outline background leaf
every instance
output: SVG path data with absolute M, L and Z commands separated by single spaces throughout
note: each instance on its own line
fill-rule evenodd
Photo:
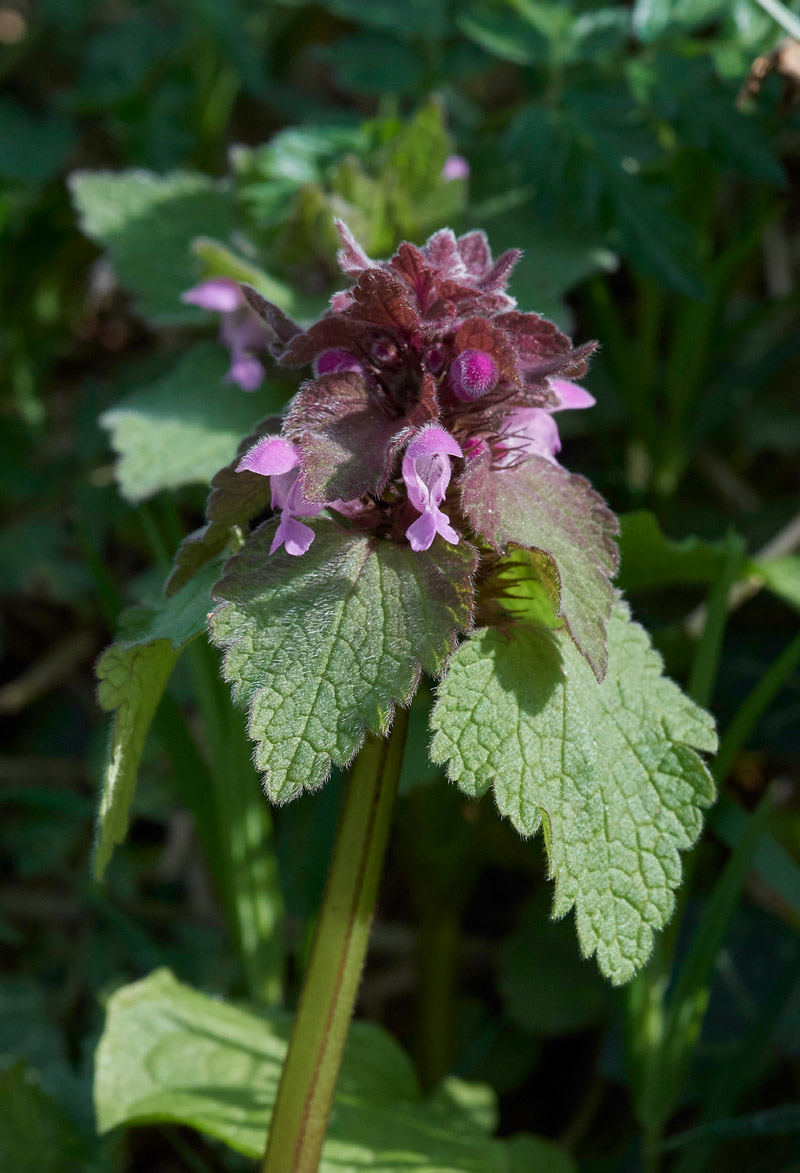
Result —
M 105 711 L 115 713 L 99 808 L 93 866 L 95 877 L 101 879 L 115 846 L 122 842 L 127 832 L 129 813 L 135 789 L 137 769 L 148 730 L 181 648 L 204 628 L 210 605 L 210 590 L 218 574 L 218 566 L 212 563 L 170 599 L 164 599 L 153 614 L 140 608 L 136 616 L 138 630 L 135 636 L 111 645 L 97 663 L 98 702 Z
M 125 1124 L 165 1121 L 187 1124 L 219 1139 L 250 1158 L 261 1156 L 291 1027 L 291 1016 L 273 1011 L 256 1014 L 220 1002 L 178 983 L 169 972 L 161 970 L 111 996 L 105 1030 L 98 1049 L 95 1086 L 98 1123 L 101 1132 Z M 465 1085 L 430 1100 L 423 1100 L 409 1059 L 389 1035 L 371 1023 L 354 1022 L 348 1037 L 320 1173 L 362 1168 L 385 1173 L 507 1173 L 506 1145 L 490 1140 L 475 1123 L 474 1104 L 465 1129 Z M 527 1138 L 517 1153 L 536 1154 L 537 1162 L 527 1166 L 527 1173 L 569 1171 L 573 1167 L 554 1145 Z M 477 1090 L 480 1101 L 486 1102 L 486 1088 Z
M 230 361 L 222 347 L 212 342 L 199 343 L 179 359 L 174 369 L 156 381 L 138 389 L 103 414 L 100 421 L 109 432 L 113 448 L 119 457 L 115 472 L 122 494 L 131 502 L 142 501 L 162 489 L 193 483 L 208 484 L 217 471 L 232 460 L 243 434 L 250 432 L 255 421 L 280 407 L 281 396 L 270 383 L 253 393 L 244 393 L 238 386 L 222 382 Z
M 70 176 L 70 190 L 84 233 L 102 247 L 109 250 L 119 282 L 134 293 L 141 314 L 162 326 L 208 321 L 204 311 L 180 302 L 180 294 L 192 285 L 198 274 L 189 247 L 196 236 L 226 239 L 233 228 L 232 197 L 228 185 L 197 173 L 175 172 L 163 177 L 143 170 L 121 172 L 79 171 Z

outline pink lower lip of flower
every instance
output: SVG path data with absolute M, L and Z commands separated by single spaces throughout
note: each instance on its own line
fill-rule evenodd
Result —
M 282 544 L 290 556 L 297 557 L 306 553 L 314 540 L 315 534 L 311 527 L 301 522 L 287 511 L 283 511 L 270 548 L 270 554 L 274 554 Z
M 200 283 L 182 293 L 180 300 L 186 304 L 195 305 L 210 312 L 233 313 L 244 305 L 244 298 L 238 283 L 230 278 L 218 277 Z
M 260 361 L 250 354 L 242 354 L 234 357 L 230 367 L 223 380 L 228 383 L 234 383 L 247 392 L 256 391 L 261 385 L 265 376 L 265 370 Z
M 468 349 L 458 355 L 450 368 L 450 382 L 457 397 L 464 402 L 469 402 L 486 394 L 497 385 L 498 375 L 496 364 L 490 355 L 480 350 Z

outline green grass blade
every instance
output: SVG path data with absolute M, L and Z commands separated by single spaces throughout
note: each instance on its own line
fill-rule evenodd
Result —
M 716 959 L 736 910 L 743 885 L 749 872 L 756 847 L 763 833 L 770 806 L 768 793 L 749 820 L 748 825 L 718 880 L 694 935 L 668 1006 L 665 1025 L 663 1054 L 658 1075 L 656 1094 L 661 1122 L 665 1122 L 678 1099 L 692 1055 L 698 1043 L 707 1005 Z
M 706 708 L 710 704 L 718 671 L 722 645 L 728 618 L 728 602 L 731 590 L 739 576 L 741 565 L 746 553 L 746 546 L 742 537 L 730 530 L 726 536 L 726 547 L 725 558 L 718 577 L 710 591 L 704 628 L 696 649 L 690 674 L 687 691 L 692 698 Z
M 800 662 L 800 632 L 786 647 L 751 691 L 734 716 L 721 740 L 720 749 L 714 767 L 715 776 L 720 783 L 727 775 L 741 749 L 745 746 L 752 733 L 788 678 Z

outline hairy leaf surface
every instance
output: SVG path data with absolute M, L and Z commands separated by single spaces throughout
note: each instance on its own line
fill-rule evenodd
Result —
M 217 471 L 233 458 L 242 435 L 266 412 L 280 408 L 280 398 L 275 388 L 269 385 L 249 395 L 222 381 L 231 360 L 220 345 L 206 341 L 190 349 L 167 375 L 137 390 L 102 415 L 101 423 L 109 431 L 113 448 L 119 457 L 115 473 L 124 497 L 133 502 L 144 500 L 162 489 L 193 483 L 208 483 Z
M 226 650 L 223 672 L 232 685 L 235 701 L 250 704 L 250 734 L 258 743 L 254 761 L 264 773 L 268 793 L 274 801 L 286 801 L 325 782 L 333 764 L 345 765 L 359 749 L 367 730 L 385 734 L 396 704 L 407 705 L 416 690 L 421 668 L 437 677 L 458 633 L 471 627 L 474 552 L 466 543 L 453 547 L 439 539 L 423 553 L 319 520 L 313 523 L 317 538 L 301 560 L 281 551 L 269 556 L 275 523 L 262 526 L 231 561 L 213 594 L 223 602 L 211 618 L 212 639 Z
M 130 808 L 134 795 L 137 771 L 148 730 L 182 646 L 204 629 L 210 602 L 210 590 L 218 574 L 218 565 L 213 563 L 154 612 L 138 609 L 136 634 L 113 644 L 101 655 L 96 668 L 99 704 L 106 711 L 115 713 L 99 809 L 93 864 L 95 878 L 101 879 L 115 846 L 122 842 L 127 832 Z
M 542 823 L 552 876 L 556 882 L 554 916 L 561 916 L 575 906 L 579 941 L 586 956 L 596 952 L 599 968 L 615 983 L 626 982 L 649 957 L 654 935 L 670 918 L 681 871 L 679 851 L 689 847 L 699 835 L 702 809 L 713 801 L 714 783 L 694 749 L 714 752 L 717 742 L 712 719 L 662 674 L 662 663 L 642 628 L 631 621 L 626 604 L 617 603 L 610 621 L 608 673 L 600 685 L 565 633 L 515 627 L 507 636 L 491 628 L 479 631 L 460 647 L 441 686 L 431 722 L 435 732 L 430 755 L 466 793 L 479 796 L 493 786 L 497 805 L 523 835 L 533 834 Z
M 617 569 L 618 553 L 614 538 L 618 529 L 617 520 L 587 480 L 534 455 L 509 468 L 494 467 L 489 452 L 469 461 L 462 481 L 463 507 L 474 529 L 499 551 L 512 543 L 543 551 L 555 561 L 560 577 L 560 614 L 564 619 L 577 646 L 601 681 L 606 669 L 606 627 L 614 595 L 609 581 Z
M 233 229 L 233 196 L 228 186 L 197 173 L 177 172 L 163 176 L 139 169 L 121 172 L 79 171 L 70 176 L 70 189 L 83 231 L 98 244 L 109 249 L 120 284 L 133 291 L 139 309 L 149 319 L 161 325 L 209 322 L 209 315 L 197 307 L 181 303 L 180 296 L 199 276 L 189 248 L 194 238 L 205 234 L 225 239 Z

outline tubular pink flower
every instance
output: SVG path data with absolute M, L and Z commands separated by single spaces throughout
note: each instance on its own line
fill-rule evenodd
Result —
M 450 379 L 453 390 L 458 398 L 466 403 L 485 395 L 495 387 L 498 377 L 497 367 L 492 357 L 483 351 L 472 349 L 467 349 L 461 352 L 450 367 Z
M 409 501 L 421 515 L 405 532 L 413 551 L 424 551 L 430 547 L 437 533 L 453 545 L 458 543 L 458 535 L 439 506 L 444 499 L 451 475 L 450 457 L 462 457 L 462 450 L 453 435 L 433 423 L 421 430 L 409 444 L 402 461 L 402 475 L 407 489 Z
M 314 539 L 314 531 L 296 518 L 316 516 L 325 508 L 324 504 L 309 502 L 304 498 L 299 480 L 300 453 L 295 446 L 278 435 L 263 437 L 246 453 L 237 466 L 237 471 L 247 470 L 262 475 L 269 476 L 273 508 L 281 512 L 280 520 L 270 548 L 270 554 L 274 553 L 281 545 L 285 546 L 287 554 L 299 557 L 307 551 Z
M 219 277 L 207 280 L 181 294 L 181 301 L 221 314 L 220 339 L 230 352 L 231 364 L 224 378 L 224 382 L 237 384 L 243 391 L 255 391 L 263 382 L 265 371 L 260 361 L 251 353 L 253 349 L 264 346 L 268 340 L 268 335 L 262 323 L 249 308 L 238 283 L 230 278 Z
M 579 384 L 565 380 L 552 379 L 549 386 L 559 399 L 559 403 L 553 406 L 528 408 L 514 408 L 505 418 L 500 429 L 500 442 L 497 448 L 498 457 L 497 464 L 501 467 L 507 466 L 520 457 L 538 455 L 552 463 L 557 463 L 556 456 L 561 451 L 561 443 L 557 425 L 551 414 L 558 410 L 587 408 L 594 405 L 595 398 Z

